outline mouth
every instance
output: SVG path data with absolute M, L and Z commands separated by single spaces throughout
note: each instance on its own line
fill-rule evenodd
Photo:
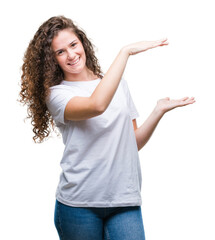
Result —
M 71 63 L 67 63 L 67 65 L 74 66 L 75 65 L 80 61 L 80 57 Z

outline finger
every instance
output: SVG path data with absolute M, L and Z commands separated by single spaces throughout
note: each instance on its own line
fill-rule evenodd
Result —
M 170 43 L 168 42 L 163 42 L 165 43 L 161 43 L 160 46 L 167 45 Z
M 195 103 L 195 100 L 193 99 L 191 100 L 190 100 L 186 102 L 185 102 L 181 105 L 184 106 Z
M 167 38 L 162 38 L 164 39 L 161 39 L 154 41 L 154 44 L 158 46 L 162 44 L 168 43 L 167 42 Z
M 154 41 L 151 46 L 150 48 L 149 46 L 149 50 L 151 48 L 155 48 L 159 46 L 162 46 L 170 44 L 168 42 L 166 43 L 160 40 L 156 40 L 158 41 Z
M 189 102 L 193 102 L 191 103 L 195 102 L 195 99 L 193 98 L 191 99 L 190 97 Z
M 168 44 L 168 39 L 166 38 L 162 39 L 159 41 L 163 44 Z
M 167 38 L 164 38 L 157 40 L 157 42 L 162 42 L 167 41 Z
M 189 98 L 185 101 L 187 102 L 191 101 L 191 102 L 196 100 L 194 99 L 196 98 L 192 97 L 190 98 Z
M 188 99 L 190 97 L 184 97 L 178 100 L 183 101 L 184 101 Z

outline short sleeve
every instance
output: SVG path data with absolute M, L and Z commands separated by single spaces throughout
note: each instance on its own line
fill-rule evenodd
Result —
M 71 90 L 72 89 L 61 88 L 64 86 L 55 86 L 50 88 L 50 93 L 49 97 L 46 100 L 46 104 L 48 109 L 54 120 L 57 126 L 58 126 L 59 123 L 64 124 L 68 123 L 66 122 L 64 118 L 64 114 L 65 108 L 70 99 L 75 96 Z
M 133 101 L 130 91 L 128 87 L 127 81 L 123 78 L 122 79 L 123 89 L 124 89 L 127 101 L 127 104 L 129 109 L 129 113 L 132 120 L 137 118 L 138 116 L 139 118 L 139 114 Z

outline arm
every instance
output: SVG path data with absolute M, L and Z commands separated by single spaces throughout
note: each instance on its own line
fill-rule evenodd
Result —
M 167 39 L 161 39 L 163 40 L 153 41 L 143 41 L 128 45 L 121 49 L 121 50 L 112 64 L 105 75 L 102 80 L 94 91 L 91 97 L 92 97 L 93 101 L 98 104 L 97 107 L 101 110 L 99 111 L 104 112 L 110 103 L 116 91 L 124 71 L 129 57 L 130 55 L 134 55 L 147 50 L 153 48 L 160 46 L 168 45 Z
M 160 46 L 168 45 L 167 39 L 164 39 L 156 41 L 144 41 L 128 45 L 122 48 L 114 61 L 103 78 L 102 79 L 90 97 L 73 97 L 68 103 L 65 109 L 65 119 L 70 120 L 83 120 L 89 118 L 94 117 L 101 114 L 106 110 L 110 103 L 117 89 L 121 79 L 127 63 L 129 56 L 142 52 L 155 47 Z
M 127 51 L 123 48 L 119 53 L 107 72 L 98 85 L 90 97 L 81 97 L 77 96 L 71 99 L 67 105 L 65 111 L 65 118 L 69 120 L 81 120 L 89 118 L 94 117 L 103 113 L 106 109 L 110 103 L 116 91 L 122 76 L 128 60 L 129 55 Z
M 147 143 L 155 129 L 163 115 L 165 115 L 160 112 L 155 109 L 154 109 L 150 115 L 144 123 L 138 128 L 136 128 L 135 133 L 136 140 L 138 149 L 138 151 Z
M 135 129 L 135 122 L 133 121 L 134 128 L 136 140 L 138 148 L 138 151 L 147 143 L 155 129 L 161 119 L 165 113 L 177 107 L 181 107 L 190 104 L 194 103 L 195 101 L 193 97 L 191 98 L 186 97 L 178 100 L 171 100 L 168 98 L 161 99 L 158 101 L 156 106 L 150 115 L 147 119 L 140 127 Z

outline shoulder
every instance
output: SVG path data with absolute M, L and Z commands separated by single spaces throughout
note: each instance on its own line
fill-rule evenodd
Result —
M 71 87 L 64 84 L 59 84 L 57 85 L 56 85 L 49 87 L 50 91 L 59 90 L 64 90 L 71 89 Z
M 46 102 L 47 104 L 54 101 L 60 101 L 64 99 L 66 99 L 72 96 L 70 95 L 73 95 L 73 91 L 72 87 L 66 85 L 60 84 L 58 85 L 54 85 L 56 86 L 49 87 L 49 92 L 47 97 L 46 98 Z
M 49 88 L 49 95 L 54 95 L 64 93 L 68 93 L 72 91 L 73 89 L 72 87 L 67 85 L 61 84 L 57 85 L 54 86 L 50 87 Z

